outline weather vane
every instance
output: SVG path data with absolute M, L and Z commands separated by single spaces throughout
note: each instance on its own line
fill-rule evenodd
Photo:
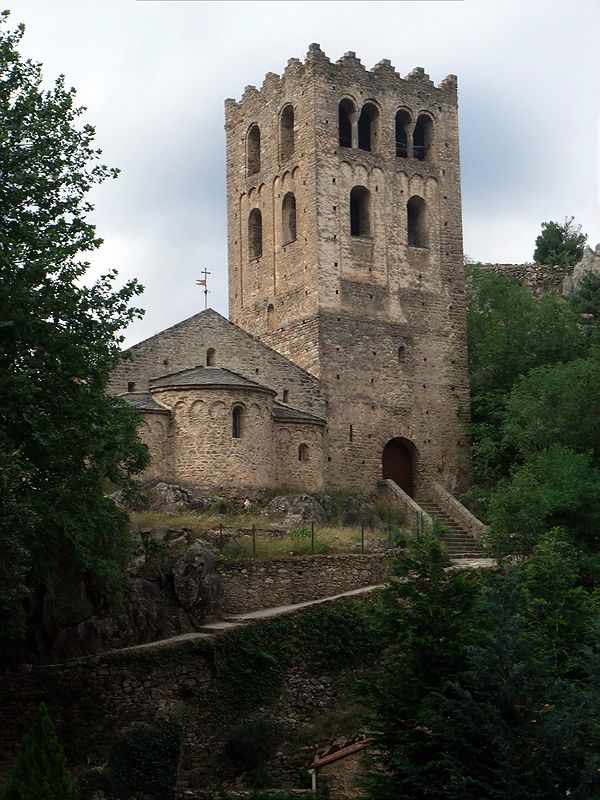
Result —
M 206 268 L 200 272 L 204 275 L 204 278 L 196 280 L 196 285 L 204 287 L 205 307 L 205 311 L 207 308 L 208 295 L 209 291 L 207 287 L 207 276 L 211 274 Z

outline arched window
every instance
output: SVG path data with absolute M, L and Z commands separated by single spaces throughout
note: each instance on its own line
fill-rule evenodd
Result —
M 410 198 L 407 203 L 407 220 L 408 242 L 409 246 L 424 248 L 428 247 L 428 236 L 426 206 L 425 201 L 420 197 L 415 195 Z
M 411 117 L 408 111 L 404 110 L 400 110 L 396 113 L 395 122 L 395 130 L 396 156 L 404 158 L 408 157 L 408 136 L 406 128 L 411 122 Z
M 339 102 L 338 110 L 339 140 L 339 145 L 343 147 L 352 147 L 352 124 L 351 120 L 352 116 L 356 111 L 354 104 L 350 99 L 346 98 Z
M 289 192 L 284 196 L 282 207 L 282 240 L 283 244 L 287 244 L 296 240 L 296 201 L 293 193 Z
M 360 186 L 356 186 L 351 190 L 350 199 L 350 228 L 352 236 L 371 236 L 371 223 L 370 192 L 366 187 Z
M 274 330 L 276 326 L 276 318 L 274 306 L 272 303 L 267 306 L 267 329 L 270 331 Z
M 247 140 L 247 174 L 252 175 L 260 172 L 260 130 L 257 124 L 253 124 L 248 131 Z
M 428 160 L 431 156 L 431 147 L 433 140 L 433 124 L 431 119 L 428 115 L 422 114 L 418 116 L 413 135 L 413 156 L 419 160 Z
M 233 407 L 232 412 L 232 438 L 240 439 L 242 434 L 243 412 L 243 407 L 238 405 Z
M 280 161 L 284 162 L 290 159 L 294 151 L 294 110 L 292 104 L 288 104 L 283 107 L 280 116 Z
M 362 108 L 358 123 L 358 147 L 363 150 L 376 152 L 378 149 L 378 131 L 379 113 L 377 107 L 372 103 L 365 103 Z
M 214 366 L 216 362 L 216 350 L 213 348 L 209 348 L 206 353 L 206 366 Z
M 298 460 L 301 462 L 308 462 L 309 458 L 309 449 L 307 444 L 303 443 L 298 446 Z
M 255 208 L 250 213 L 248 220 L 248 245 L 249 259 L 254 259 L 262 256 L 262 218 L 260 210 Z

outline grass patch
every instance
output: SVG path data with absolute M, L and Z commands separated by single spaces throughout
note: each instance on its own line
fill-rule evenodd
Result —
M 313 554 L 336 554 L 360 552 L 361 532 L 357 527 L 332 526 L 334 527 L 319 527 L 314 533 L 314 549 L 309 527 L 292 531 L 289 535 L 278 538 L 269 538 L 256 534 L 256 558 L 260 560 L 271 560 L 284 557 Z M 252 537 L 249 535 L 227 542 L 222 551 L 222 557 L 234 560 L 245 560 L 254 558 Z M 386 537 L 386 532 L 365 528 L 365 543 Z

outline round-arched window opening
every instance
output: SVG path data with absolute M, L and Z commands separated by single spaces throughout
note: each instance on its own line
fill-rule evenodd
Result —
M 249 259 L 252 260 L 262 257 L 262 216 L 259 209 L 255 208 L 250 213 L 248 220 L 248 245 Z
M 352 148 L 352 117 L 356 115 L 356 108 L 352 100 L 346 98 L 339 102 L 338 111 L 338 140 L 341 147 Z
M 294 152 L 294 109 L 292 104 L 286 104 L 283 108 L 280 115 L 280 160 L 282 163 L 290 159 Z
M 407 130 L 412 120 L 410 114 L 407 110 L 401 109 L 396 113 L 395 122 L 395 137 L 396 155 L 397 157 L 406 158 L 408 157 L 408 134 Z
M 282 208 L 282 244 L 288 244 L 296 240 L 297 233 L 296 224 L 296 200 L 293 192 L 289 192 L 283 197 Z
M 243 431 L 243 412 L 244 410 L 242 406 L 237 405 L 233 407 L 232 412 L 232 438 L 238 439 L 241 438 Z
M 215 366 L 216 362 L 216 350 L 213 348 L 209 348 L 206 352 L 206 366 Z
M 309 449 L 307 444 L 303 443 L 298 446 L 298 460 L 301 462 L 309 462 Z
M 424 199 L 414 194 L 407 202 L 407 225 L 408 245 L 413 247 L 424 248 L 428 248 L 428 226 L 426 204 Z
M 276 316 L 274 306 L 272 303 L 267 306 L 267 330 L 271 331 L 275 329 L 276 325 Z
M 425 114 L 420 114 L 417 120 L 413 134 L 413 154 L 415 158 L 422 161 L 427 160 L 431 160 L 432 153 L 433 133 L 433 123 L 430 117 Z
M 363 186 L 356 186 L 352 188 L 350 195 L 350 231 L 352 236 L 371 236 L 372 227 L 371 224 L 371 196 L 369 190 Z
M 260 172 L 260 167 L 261 153 L 260 155 L 261 139 L 260 130 L 257 124 L 253 124 L 248 130 L 247 141 L 247 175 L 249 176 Z
M 362 108 L 358 123 L 358 148 L 366 151 L 377 152 L 379 143 L 379 109 L 372 103 L 365 103 Z

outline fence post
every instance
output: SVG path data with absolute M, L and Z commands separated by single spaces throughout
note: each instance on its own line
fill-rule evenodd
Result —
M 314 553 L 314 520 L 312 520 L 311 523 L 311 553 Z
M 256 533 L 255 524 L 253 524 L 252 529 L 252 541 L 253 557 L 256 557 Z
M 363 555 L 365 551 L 364 526 L 364 522 L 365 521 L 361 522 L 361 551 Z

